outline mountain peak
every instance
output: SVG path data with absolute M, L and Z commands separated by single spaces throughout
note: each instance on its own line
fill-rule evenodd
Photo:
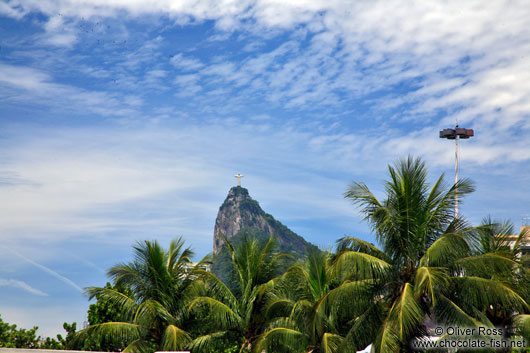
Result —
M 242 229 L 251 224 L 256 217 L 264 212 L 256 201 L 251 198 L 247 189 L 240 186 L 235 186 L 230 189 L 226 198 L 220 208 L 217 216 L 214 231 L 214 254 L 218 253 L 224 243 L 223 235 L 228 240 L 238 234 Z
M 227 194 L 227 199 L 247 198 L 251 198 L 247 189 L 240 186 L 233 186 L 229 191 L 228 196 Z
M 214 231 L 214 242 L 213 246 L 214 254 L 218 254 L 223 246 L 224 242 L 223 236 L 228 240 L 237 236 L 241 233 L 256 234 L 267 237 L 272 235 L 276 237 L 282 251 L 293 251 L 297 253 L 305 253 L 312 245 L 268 214 L 262 209 L 257 201 L 251 198 L 247 189 L 240 186 L 235 186 L 230 189 L 226 198 L 220 208 L 217 216 Z

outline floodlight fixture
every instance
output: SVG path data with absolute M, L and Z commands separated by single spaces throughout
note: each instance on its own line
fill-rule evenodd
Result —
M 474 130 L 470 129 L 460 128 L 457 124 L 454 130 L 449 128 L 439 131 L 439 138 L 444 138 L 450 140 L 455 140 L 455 186 L 458 182 L 458 139 L 468 139 L 474 136 Z M 458 218 L 458 193 L 455 196 L 455 218 Z

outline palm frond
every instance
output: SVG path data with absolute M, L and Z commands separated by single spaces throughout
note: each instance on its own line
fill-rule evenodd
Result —
M 502 307 L 521 312 L 527 309 L 528 305 L 525 301 L 517 292 L 501 281 L 471 276 L 453 277 L 453 281 L 457 293 L 467 293 L 458 302 L 467 307 L 473 307 L 482 310 L 486 310 L 492 305 L 499 305 Z
M 447 233 L 438 238 L 427 250 L 420 260 L 420 266 L 440 267 L 443 266 L 445 267 L 453 263 L 456 259 L 464 257 L 469 254 L 469 247 L 468 243 L 462 234 L 456 233 Z
M 405 283 L 400 297 L 396 299 L 391 308 L 388 317 L 395 328 L 397 335 L 403 343 L 416 332 L 418 326 L 423 319 L 425 314 L 419 305 L 414 295 L 414 287 L 409 283 Z
M 229 288 L 214 274 L 210 271 L 199 269 L 197 269 L 196 272 L 201 279 L 206 283 L 208 289 L 209 295 L 226 303 L 233 308 L 237 306 L 237 299 Z
M 400 351 L 400 338 L 393 325 L 389 320 L 388 316 L 380 327 L 378 333 L 374 342 L 372 350 L 377 353 L 394 353 Z
M 485 324 L 479 321 L 478 319 L 469 314 L 456 304 L 444 295 L 440 295 L 436 304 L 434 308 L 435 317 L 438 322 L 443 323 L 455 325 L 459 325 L 462 327 L 477 327 Z
M 118 343 L 125 342 L 130 342 L 142 338 L 144 334 L 146 334 L 147 329 L 140 325 L 132 323 L 122 322 L 107 322 L 99 324 L 92 325 L 78 332 L 76 336 L 80 339 L 83 339 L 87 337 L 103 337 L 109 341 Z
M 107 271 L 107 275 L 113 280 L 114 285 L 126 287 L 130 288 L 136 293 L 144 293 L 148 291 L 148 286 L 143 275 L 145 272 L 145 266 L 139 263 L 131 263 L 129 264 L 119 264 L 112 267 Z
M 241 316 L 237 313 L 231 308 L 224 303 L 216 299 L 209 297 L 197 297 L 190 303 L 189 308 L 190 311 L 194 311 L 201 307 L 205 307 L 209 309 L 209 316 L 212 321 L 213 325 L 222 329 L 237 329 L 241 326 L 242 320 Z
M 392 268 L 390 264 L 381 259 L 371 255 L 354 251 L 345 251 L 338 254 L 333 265 L 335 274 L 339 275 L 343 278 L 355 278 L 360 279 L 381 278 L 388 275 Z
M 288 347 L 291 352 L 299 352 L 307 345 L 307 339 L 302 332 L 294 329 L 279 327 L 269 330 L 260 336 L 255 343 L 253 348 L 253 352 L 275 352 L 274 348 L 280 346 L 284 349 Z
M 458 200 L 459 205 L 463 202 L 463 196 L 472 193 L 475 189 L 474 184 L 470 179 L 466 178 L 461 179 L 446 191 L 442 191 L 441 189 L 445 189 L 445 183 L 442 182 L 443 174 L 433 188 L 429 197 L 427 205 L 429 209 L 429 214 L 430 216 L 429 223 L 436 225 L 438 230 L 446 228 L 448 224 L 453 220 L 455 206 L 458 197 Z
M 516 333 L 522 335 L 526 340 L 530 340 L 530 315 L 528 314 L 522 314 L 515 316 L 513 322 L 515 330 Z
M 353 237 L 349 236 L 345 236 L 337 240 L 337 253 L 340 253 L 344 251 L 355 251 L 365 253 L 372 256 L 376 257 L 386 262 L 390 263 L 392 260 L 383 251 L 379 249 L 374 245 L 363 240 Z
M 276 317 L 282 317 L 289 316 L 293 308 L 296 303 L 292 299 L 280 298 L 269 302 L 266 307 L 265 312 L 265 317 L 269 320 Z
M 175 267 L 179 261 L 177 260 L 179 256 L 189 261 L 190 257 L 192 257 L 187 255 L 190 253 L 181 252 L 184 245 L 184 240 L 180 237 L 171 240 L 169 248 L 167 254 L 167 261 L 166 268 L 171 269 Z
M 337 334 L 327 332 L 323 334 L 321 342 L 320 349 L 323 353 L 333 353 L 338 352 L 339 348 L 341 345 L 344 339 L 343 337 Z
M 152 347 L 149 343 L 149 342 L 143 339 L 136 339 L 123 349 L 122 353 L 147 353 L 152 352 Z
M 375 341 L 379 329 L 383 324 L 387 313 L 383 306 L 379 301 L 367 306 L 367 309 L 353 320 L 353 324 L 346 335 L 341 347 L 341 351 L 346 353 L 349 352 L 355 352 L 363 349 Z
M 481 276 L 490 277 L 497 275 L 510 275 L 515 270 L 521 267 L 517 262 L 507 257 L 494 253 L 487 253 L 479 255 L 470 256 L 456 260 L 455 263 L 456 267 L 463 273 Z
M 176 351 L 184 348 L 188 343 L 192 341 L 191 337 L 188 333 L 174 325 L 168 325 L 165 330 L 162 338 L 161 347 L 162 351 Z
M 155 322 L 161 320 L 164 322 L 173 322 L 177 319 L 169 311 L 166 307 L 159 302 L 155 300 L 150 299 L 145 301 L 139 305 L 134 318 L 134 322 L 138 323 L 146 327 L 150 327 L 154 326 Z
M 218 332 L 213 332 L 205 335 L 199 336 L 189 343 L 187 347 L 193 352 L 215 352 L 214 347 L 215 348 L 217 344 L 229 335 L 229 331 L 216 331 Z
M 121 312 L 124 316 L 126 320 L 132 320 L 138 306 L 134 299 L 123 293 L 122 293 L 115 289 L 104 287 L 89 287 L 85 289 L 85 293 L 88 295 L 89 299 L 97 298 L 99 300 L 105 301 L 111 303 L 116 306 L 119 307 Z
M 512 254 L 516 255 L 520 253 L 522 249 L 522 246 L 527 243 L 530 239 L 530 227 L 523 227 L 520 232 L 512 249 Z
M 350 281 L 346 281 L 338 287 L 331 290 L 316 302 L 314 308 L 316 314 L 313 318 L 313 327 L 322 327 L 322 320 L 326 320 L 329 314 L 337 317 L 342 316 L 347 316 L 354 317 L 364 311 L 362 310 L 373 301 L 374 294 L 373 291 L 374 280 L 368 279 L 369 280 Z
M 424 266 L 417 269 L 414 281 L 415 285 L 414 286 L 415 294 L 416 298 L 419 298 L 421 294 L 425 294 L 429 298 L 431 305 L 436 306 L 436 299 L 438 292 L 445 289 L 449 284 L 449 274 L 446 268 L 440 267 L 428 267 Z

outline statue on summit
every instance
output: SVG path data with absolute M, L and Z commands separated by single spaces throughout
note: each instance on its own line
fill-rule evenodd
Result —
M 238 182 L 237 180 L 237 186 L 241 186 L 241 178 L 245 176 L 239 173 L 237 174 L 233 177 L 237 178 Z

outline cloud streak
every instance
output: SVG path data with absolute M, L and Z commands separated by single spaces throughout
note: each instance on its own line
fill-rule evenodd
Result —
M 71 280 L 51 269 L 47 267 L 32 260 L 18 252 L 3 245 L 0 245 L 5 249 L 22 259 L 26 262 L 38 268 L 54 277 L 82 293 L 84 292 L 83 289 L 76 284 Z M 27 290 L 32 287 L 23 288 Z M 19 287 L 23 287 L 19 284 L 18 285 Z M 36 290 L 31 289 L 35 292 Z
M 32 287 L 25 282 L 17 280 L 0 278 L 0 287 L 4 286 L 5 287 L 11 287 L 18 288 L 35 295 L 42 296 L 49 296 L 46 293 L 38 289 Z

